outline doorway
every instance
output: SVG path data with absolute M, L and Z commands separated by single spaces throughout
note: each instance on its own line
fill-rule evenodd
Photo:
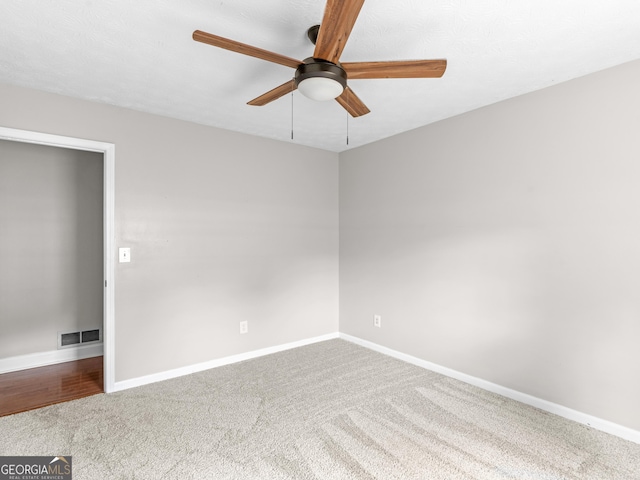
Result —
M 104 392 L 113 392 L 115 379 L 114 370 L 115 363 L 114 354 L 114 260 L 115 256 L 114 215 L 114 184 L 115 162 L 115 148 L 113 144 L 88 140 L 0 127 L 0 140 L 63 148 L 84 152 L 96 152 L 102 156 L 102 241 L 102 278 L 100 287 L 102 291 L 102 321 L 103 379 Z M 47 354 L 43 354 L 42 365 L 47 365 Z M 49 363 L 57 362 L 49 359 Z

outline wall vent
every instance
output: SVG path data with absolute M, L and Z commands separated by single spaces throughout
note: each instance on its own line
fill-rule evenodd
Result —
M 82 331 L 58 332 L 58 349 L 59 349 L 77 346 L 93 343 L 99 343 L 102 339 L 101 329 L 94 329 Z
M 81 342 L 84 343 L 92 342 L 96 342 L 100 341 L 100 330 L 98 329 L 95 329 L 91 330 L 81 331 Z
M 81 339 L 80 332 L 71 332 L 65 333 L 60 334 L 59 346 L 60 348 L 65 347 L 76 345 L 81 343 Z

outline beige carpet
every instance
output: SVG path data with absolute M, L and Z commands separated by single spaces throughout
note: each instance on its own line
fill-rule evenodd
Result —
M 110 395 L 99 395 L 0 419 L 0 455 L 73 455 L 74 479 L 378 479 L 383 480 L 404 479 L 445 480 L 468 479 L 567 480 L 579 479 L 612 480 L 640 479 L 640 446 L 341 340 L 333 340 Z

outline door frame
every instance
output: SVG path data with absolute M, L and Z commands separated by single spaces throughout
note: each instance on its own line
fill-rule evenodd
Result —
M 104 378 L 104 392 L 109 393 L 115 391 L 115 303 L 114 299 L 115 283 L 115 151 L 115 144 L 97 141 L 10 128 L 0 127 L 0 139 L 5 140 L 102 153 L 103 157 L 103 246 L 103 269 L 104 281 L 103 304 L 103 344 Z

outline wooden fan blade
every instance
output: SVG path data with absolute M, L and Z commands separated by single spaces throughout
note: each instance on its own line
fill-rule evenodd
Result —
M 259 106 L 263 106 L 287 94 L 292 92 L 297 89 L 297 87 L 293 79 L 285 83 L 256 98 L 248 102 L 248 105 Z
M 443 59 L 437 60 L 390 61 L 374 62 L 363 62 L 341 63 L 342 68 L 346 71 L 349 80 L 356 79 L 399 78 L 437 78 L 442 77 L 446 69 L 447 61 Z
M 297 68 L 302 62 L 298 60 L 265 50 L 205 32 L 197 30 L 192 34 L 193 40 L 203 43 L 246 55 L 272 62 L 293 68 Z
M 363 4 L 365 0 L 328 0 L 325 9 L 323 18 L 320 27 L 313 57 L 325 60 L 330 62 L 337 63 L 344 48 Z
M 368 108 L 356 94 L 347 86 L 343 92 L 336 100 L 352 117 L 358 117 L 366 114 L 370 112 Z

